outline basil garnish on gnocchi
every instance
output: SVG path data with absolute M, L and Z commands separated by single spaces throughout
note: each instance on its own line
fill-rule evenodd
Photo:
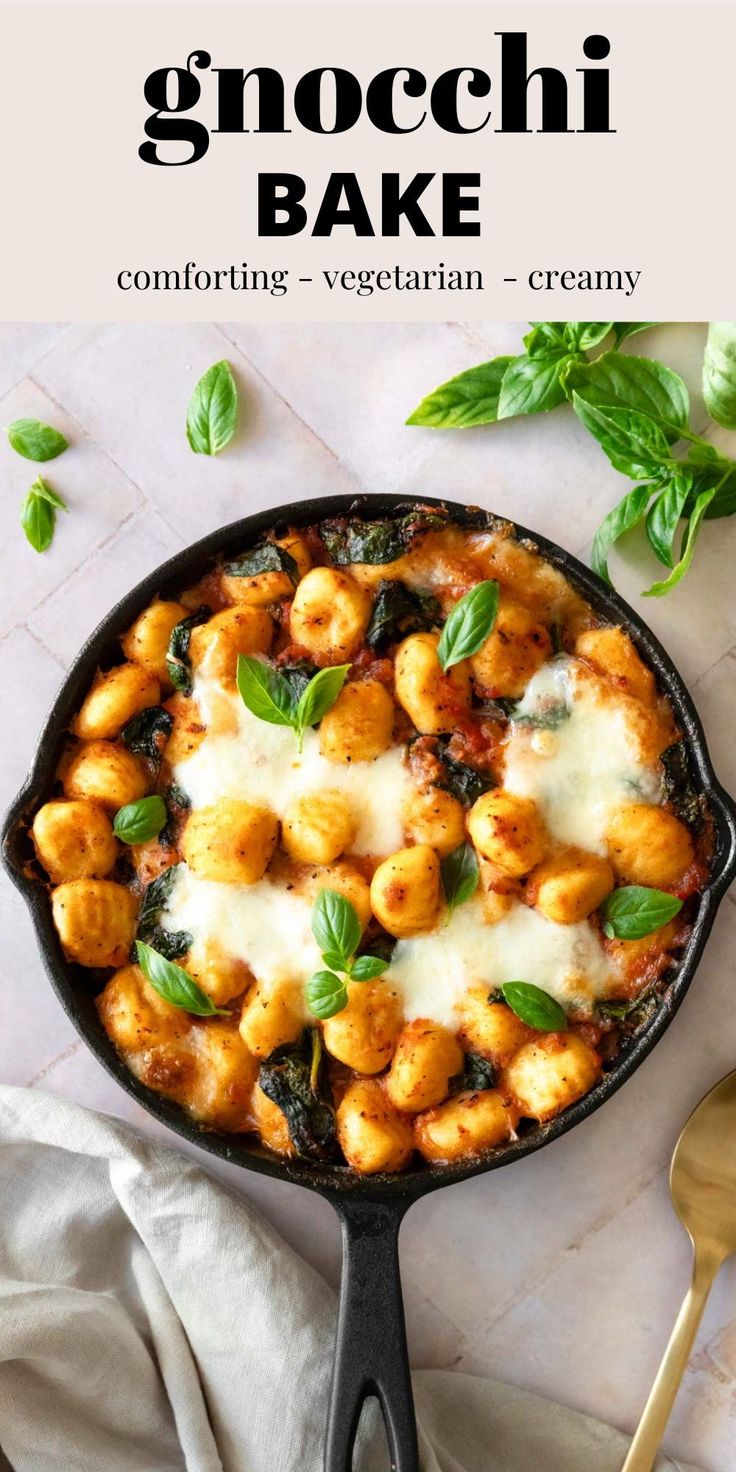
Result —
M 97 672 L 74 717 L 53 789 L 34 816 L 31 833 L 61 947 L 70 964 L 88 969 L 102 1026 L 134 1076 L 211 1130 L 252 1134 L 278 1155 L 339 1162 L 365 1175 L 477 1158 L 554 1117 L 593 1088 L 628 1037 L 654 1016 L 689 930 L 695 898 L 708 880 L 710 821 L 670 705 L 626 628 L 604 624 L 566 578 L 504 524 L 475 511 L 462 526 L 436 506 L 416 504 L 374 521 L 353 515 L 305 527 L 278 525 L 252 545 L 232 548 L 196 583 L 156 599 L 121 633 L 119 654 Z

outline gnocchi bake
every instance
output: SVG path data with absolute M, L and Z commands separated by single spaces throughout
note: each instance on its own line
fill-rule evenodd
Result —
M 460 525 L 441 509 L 417 504 L 384 519 L 335 518 L 305 527 L 277 526 L 254 545 L 213 562 L 197 584 L 151 602 L 123 634 L 114 661 L 97 673 L 71 724 L 52 795 L 35 813 L 30 831 L 66 961 L 88 970 L 101 1025 L 135 1077 L 211 1130 L 253 1134 L 275 1154 L 336 1163 L 366 1175 L 475 1160 L 555 1117 L 592 1089 L 658 1003 L 688 933 L 693 901 L 708 879 L 711 840 L 707 810 L 690 781 L 686 748 L 667 699 L 625 627 L 603 624 L 574 586 L 510 526 L 478 512 Z

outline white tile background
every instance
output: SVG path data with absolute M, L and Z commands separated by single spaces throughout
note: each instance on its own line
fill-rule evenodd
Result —
M 21 782 L 46 710 L 75 651 L 114 601 L 148 570 L 187 542 L 256 508 L 338 489 L 443 494 L 506 513 L 585 556 L 595 526 L 623 489 L 623 481 L 568 412 L 451 435 L 405 427 L 403 421 L 422 393 L 465 366 L 518 346 L 516 326 L 490 324 L 125 327 L 44 325 L 0 326 L 0 424 L 31 413 L 62 427 L 73 447 L 46 472 L 70 503 L 50 552 L 40 558 L 24 542 L 18 524 L 18 504 L 34 469 L 0 442 L 2 542 L 5 552 L 0 601 L 0 689 L 6 702 L 0 782 L 6 803 Z M 670 1207 L 665 1172 L 679 1126 L 703 1092 L 736 1063 L 734 1008 L 736 909 L 726 900 L 693 988 L 669 1033 L 633 1079 L 598 1115 L 546 1150 L 508 1170 L 436 1194 L 412 1209 L 402 1233 L 402 1259 L 413 1362 L 498 1376 L 626 1426 L 633 1427 L 686 1285 L 690 1249 Z M 659 633 L 695 693 L 721 779 L 736 790 L 736 604 L 733 581 L 736 523 L 707 523 L 687 582 L 666 601 L 640 599 L 653 570 L 636 534 L 612 561 L 619 586 Z M 0 1068 L 3 1080 L 36 1086 L 158 1129 L 89 1056 L 55 1000 L 41 966 L 23 904 L 4 879 L 1 894 L 5 965 Z M 719 1279 L 668 1434 L 669 1447 L 714 1472 L 732 1472 L 736 1459 L 736 1266 L 730 1265 Z M 244 1174 L 192 1151 L 263 1209 L 292 1243 L 334 1282 L 339 1262 L 338 1230 L 328 1205 L 291 1187 Z M 238 379 L 244 411 L 236 442 L 215 461 L 190 454 L 183 432 L 184 411 L 193 383 L 210 362 L 227 355 Z M 651 333 L 644 346 L 682 370 L 692 387 L 694 425 L 705 420 L 697 389 L 704 330 L 681 324 Z

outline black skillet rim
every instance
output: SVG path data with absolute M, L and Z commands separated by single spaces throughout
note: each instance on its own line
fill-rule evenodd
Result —
M 715 777 L 698 713 L 683 680 L 657 638 L 626 602 L 574 556 L 546 538 L 504 518 L 442 498 L 395 494 L 340 494 L 264 509 L 216 530 L 181 551 L 146 576 L 113 607 L 81 649 L 64 680 L 41 734 L 30 772 L 6 816 L 1 834 L 3 865 L 28 904 L 45 968 L 64 1010 L 99 1062 L 146 1111 L 179 1135 L 225 1161 L 319 1191 L 334 1199 L 358 1194 L 364 1198 L 409 1202 L 430 1191 L 500 1167 L 538 1150 L 591 1115 L 630 1078 L 668 1028 L 691 983 L 724 892 L 736 873 L 736 806 Z M 685 738 L 698 789 L 704 794 L 715 825 L 716 847 L 710 881 L 700 900 L 689 940 L 655 1014 L 639 1035 L 627 1046 L 597 1086 L 561 1115 L 484 1157 L 462 1165 L 418 1168 L 397 1176 L 361 1177 L 346 1168 L 278 1158 L 244 1136 L 222 1134 L 199 1127 L 176 1105 L 149 1090 L 135 1079 L 100 1027 L 90 994 L 82 996 L 61 951 L 45 888 L 26 872 L 26 818 L 52 786 L 60 749 L 71 718 L 99 663 L 113 651 L 119 656 L 118 637 L 156 594 L 171 595 L 196 581 L 208 564 L 224 553 L 247 545 L 280 522 L 299 526 L 353 513 L 372 520 L 418 506 L 438 506 L 459 524 L 511 526 L 514 538 L 532 546 L 561 571 L 606 621 L 625 624 L 670 699 Z

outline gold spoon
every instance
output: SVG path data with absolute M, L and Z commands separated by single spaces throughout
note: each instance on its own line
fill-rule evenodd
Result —
M 711 1090 L 695 1109 L 685 1125 L 674 1151 L 670 1176 L 670 1186 L 674 1207 L 694 1246 L 693 1280 L 681 1309 L 621 1472 L 651 1472 L 690 1353 L 713 1281 L 724 1260 L 736 1252 L 736 1072 L 732 1072 Z

